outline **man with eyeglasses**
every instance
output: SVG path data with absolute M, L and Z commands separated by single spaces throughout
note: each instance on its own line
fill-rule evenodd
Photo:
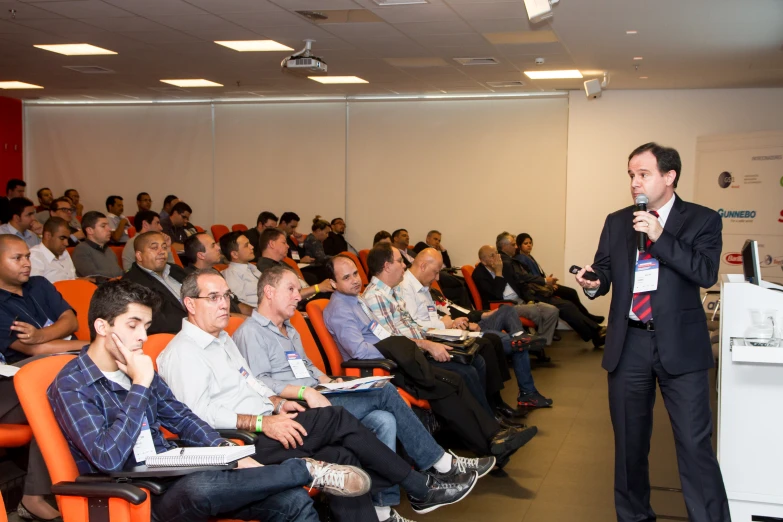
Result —
M 78 225 L 78 220 L 74 220 L 75 210 L 74 205 L 68 197 L 62 197 L 55 200 L 52 204 L 49 210 L 50 217 L 56 217 L 64 219 L 68 225 L 69 231 L 68 246 L 75 246 L 85 239 L 84 233 L 80 226 L 76 226 L 74 224 Z
M 168 240 L 162 232 L 150 231 L 134 237 L 135 261 L 129 270 L 124 274 L 123 278 L 140 284 L 155 291 L 160 297 L 162 302 L 159 312 L 154 315 L 148 334 L 163 333 L 176 333 L 180 331 L 182 324 L 182 319 L 187 316 L 187 312 L 180 299 L 180 291 L 182 283 L 187 275 L 182 267 L 167 262 L 168 250 Z

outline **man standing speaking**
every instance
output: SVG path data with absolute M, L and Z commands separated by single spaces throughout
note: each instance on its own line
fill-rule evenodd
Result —
M 653 408 L 656 396 L 655 383 L 659 385 L 673 428 L 681 483 L 690 522 L 730 522 L 729 507 L 720 469 L 711 444 L 712 426 L 708 371 L 714 364 L 704 310 L 701 303 L 700 290 L 716 284 L 722 246 L 721 219 L 714 210 L 684 201 L 675 194 L 682 162 L 677 150 L 650 143 L 637 147 L 629 156 L 628 172 L 632 197 L 639 205 L 646 194 L 648 208 L 630 206 L 609 215 L 605 222 L 593 264 L 576 273 L 576 279 L 590 299 L 605 295 L 613 287 L 603 364 L 608 373 L 609 400 L 615 440 L 615 504 L 618 522 L 649 522 L 657 520 L 651 506 L 648 457 L 653 424 Z

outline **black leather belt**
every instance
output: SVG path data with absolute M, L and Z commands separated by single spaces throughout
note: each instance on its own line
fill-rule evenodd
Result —
M 655 331 L 654 323 L 652 320 L 646 323 L 639 321 L 628 319 L 628 326 L 631 327 L 649 331 Z

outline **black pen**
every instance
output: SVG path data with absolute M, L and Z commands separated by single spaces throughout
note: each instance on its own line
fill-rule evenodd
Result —
M 180 451 L 180 455 L 184 455 L 185 448 L 182 448 Z

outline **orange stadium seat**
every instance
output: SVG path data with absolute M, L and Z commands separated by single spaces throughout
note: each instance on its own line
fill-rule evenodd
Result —
M 75 310 L 78 324 L 78 330 L 74 333 L 77 339 L 89 342 L 90 338 L 88 315 L 90 301 L 97 287 L 96 285 L 86 280 L 65 280 L 54 283 L 55 287 L 69 305 Z
M 231 228 L 232 231 L 236 231 L 243 232 L 248 230 L 247 226 L 243 224 L 233 224 Z
M 359 275 L 362 281 L 362 291 L 366 287 L 369 282 L 368 276 L 363 264 L 357 256 L 351 252 L 345 251 L 340 254 L 350 257 L 357 266 Z
M 469 289 L 475 306 L 477 310 L 482 310 L 483 308 L 481 295 L 473 280 L 472 276 L 473 272 L 476 267 L 471 265 L 463 265 L 461 268 L 464 279 Z M 508 301 L 494 301 L 489 303 L 490 305 L 490 309 L 495 309 L 504 304 L 514 304 Z M 526 318 L 520 317 L 520 320 L 524 326 L 531 328 L 535 328 L 535 323 Z
M 283 260 L 287 265 L 293 269 L 300 279 L 304 280 L 304 277 L 296 261 L 286 256 Z
M 224 225 L 219 224 L 211 225 L 211 230 L 213 237 L 215 241 L 219 241 L 222 236 L 229 233 L 229 228 Z
M 369 279 L 370 274 L 367 262 L 367 258 L 370 250 L 368 249 L 364 249 L 359 251 L 359 257 L 361 261 L 363 267 Z

